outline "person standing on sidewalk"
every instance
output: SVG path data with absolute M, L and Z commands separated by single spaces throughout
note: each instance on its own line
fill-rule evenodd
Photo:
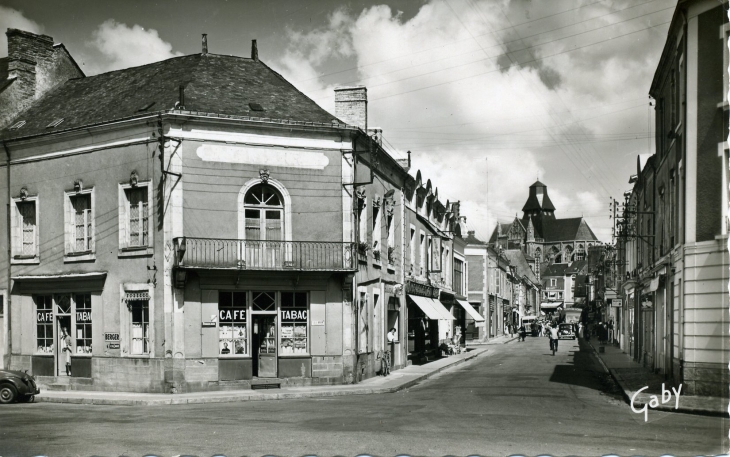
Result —
M 526 331 L 525 325 L 523 324 L 522 324 L 519 329 L 518 335 L 518 339 L 523 342 L 525 341 Z

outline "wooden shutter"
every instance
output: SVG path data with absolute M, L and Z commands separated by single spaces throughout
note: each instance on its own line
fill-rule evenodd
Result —
M 128 247 L 128 217 L 129 211 L 128 206 L 129 204 L 126 190 L 120 187 L 119 200 L 119 244 L 120 248 L 124 248 Z
M 12 208 L 11 221 L 11 251 L 13 256 L 21 255 L 22 251 L 22 216 L 21 216 L 17 206 L 17 202 L 13 202 L 11 208 Z

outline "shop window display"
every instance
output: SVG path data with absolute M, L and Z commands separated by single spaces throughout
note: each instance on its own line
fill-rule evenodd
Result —
M 308 310 L 307 293 L 281 292 L 281 319 L 280 354 L 285 355 L 308 354 L 307 330 L 308 320 Z
M 225 356 L 247 355 L 246 306 L 246 292 L 219 292 L 218 318 L 219 322 L 219 354 Z
M 53 324 L 54 322 L 52 304 L 52 297 L 49 295 L 33 296 L 36 307 L 37 335 L 37 352 L 41 354 L 53 354 Z
M 92 329 L 91 306 L 91 296 L 88 294 L 77 294 L 74 298 L 76 310 L 75 314 L 76 326 L 76 352 L 79 354 L 91 354 L 92 350 Z

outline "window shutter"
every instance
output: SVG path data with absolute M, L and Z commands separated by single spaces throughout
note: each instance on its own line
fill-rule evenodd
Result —
M 126 248 L 128 245 L 128 238 L 127 234 L 128 226 L 128 203 L 127 194 L 124 188 L 120 188 L 119 203 L 119 244 L 120 248 Z
M 13 202 L 11 206 L 12 210 L 11 225 L 11 251 L 13 256 L 20 255 L 22 251 L 22 223 L 21 219 L 22 217 L 17 207 L 17 203 Z
M 74 252 L 75 234 L 75 217 L 73 205 L 69 195 L 64 195 L 65 222 L 64 226 L 65 254 L 69 254 Z
M 93 208 L 86 210 L 87 214 L 87 220 L 88 234 L 89 244 L 88 249 L 93 252 L 95 252 L 95 225 L 94 221 Z

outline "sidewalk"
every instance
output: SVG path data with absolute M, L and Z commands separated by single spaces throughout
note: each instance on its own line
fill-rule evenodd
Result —
M 35 402 L 65 403 L 126 406 L 192 404 L 310 398 L 386 393 L 396 392 L 408 388 L 445 370 L 480 356 L 488 352 L 486 347 L 475 347 L 466 352 L 439 359 L 423 365 L 412 365 L 393 372 L 387 377 L 376 376 L 365 380 L 358 384 L 296 387 L 289 387 L 273 390 L 247 390 L 199 392 L 179 394 L 158 394 L 119 392 L 78 391 L 50 391 L 41 387 L 41 393 L 35 397 Z
M 623 391 L 624 399 L 630 404 L 635 393 L 644 387 L 648 387 L 636 396 L 633 402 L 635 408 L 639 409 L 649 404 L 652 394 L 659 398 L 659 405 L 651 409 L 663 411 L 728 417 L 728 404 L 730 400 L 718 397 L 706 397 L 685 395 L 684 392 L 680 392 L 679 405 L 675 410 L 674 394 L 669 402 L 665 404 L 661 403 L 662 386 L 671 392 L 671 387 L 662 375 L 656 374 L 632 360 L 631 356 L 625 353 L 619 348 L 613 345 L 603 345 L 605 353 L 599 353 L 597 341 L 587 341 L 606 371 L 610 373 Z
M 466 347 L 477 346 L 492 345 L 501 344 L 505 344 L 517 340 L 519 337 L 515 334 L 514 336 L 502 335 L 497 337 L 493 337 L 487 341 L 482 342 L 480 341 L 470 341 L 466 342 Z

